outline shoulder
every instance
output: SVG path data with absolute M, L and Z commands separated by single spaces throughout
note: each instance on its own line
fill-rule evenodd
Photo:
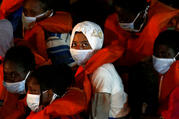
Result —
M 105 26 L 107 26 L 111 24 L 112 23 L 116 23 L 114 22 L 118 21 L 118 17 L 117 13 L 112 13 L 114 14 L 109 15 L 106 20 L 105 22 Z
M 11 22 L 6 19 L 2 19 L 1 21 L 0 19 L 0 29 L 4 30 L 7 29 L 12 31 L 13 32 L 12 24 L 10 23 Z
M 109 76 L 110 74 L 110 69 L 114 69 L 114 68 L 113 64 L 107 63 L 108 64 L 104 64 L 96 69 L 93 74 L 93 76 Z
M 105 83 L 109 85 L 113 83 L 112 82 L 117 78 L 115 76 L 117 75 L 118 77 L 118 75 L 113 65 L 114 64 L 107 63 L 109 64 L 105 64 L 96 69 L 92 75 L 92 83 L 97 84 L 105 84 Z

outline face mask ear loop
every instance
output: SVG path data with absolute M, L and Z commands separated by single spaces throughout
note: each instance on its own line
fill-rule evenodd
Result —
M 32 71 L 29 71 L 26 76 L 24 80 L 26 80 L 29 76 L 31 72 Z
M 147 16 L 149 7 L 151 6 L 149 5 L 148 5 L 145 10 L 144 13 L 143 18 L 145 19 Z M 140 26 L 139 30 L 134 31 L 136 32 L 139 32 L 143 26 L 144 24 L 143 22 Z
M 149 8 L 150 8 L 150 5 L 148 5 L 145 10 L 144 13 L 143 18 L 145 18 L 147 16 Z
M 174 58 L 176 62 L 176 58 L 178 57 L 179 53 L 179 51 Z
M 132 23 L 136 23 L 135 22 L 140 15 L 141 13 L 140 11 L 135 18 Z

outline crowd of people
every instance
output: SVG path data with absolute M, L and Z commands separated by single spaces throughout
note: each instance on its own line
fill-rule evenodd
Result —
M 166 0 L 69 0 L 0 0 L 0 119 L 179 119 L 179 64 L 178 60 L 179 54 L 179 6 L 175 0 L 172 1 Z

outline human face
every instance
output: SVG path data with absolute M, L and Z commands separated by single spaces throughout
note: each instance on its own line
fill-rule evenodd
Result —
M 130 11 L 126 9 L 118 7 L 116 7 L 116 11 L 118 12 L 119 24 L 120 25 L 125 24 L 126 27 L 127 24 L 128 28 L 130 23 L 130 27 L 133 27 L 131 28 L 133 29 L 129 30 L 126 31 L 131 31 L 131 30 L 137 32 L 140 32 L 143 28 L 143 27 L 147 21 L 147 17 L 146 14 L 147 12 L 148 6 L 146 9 L 147 11 L 139 11 L 141 12 L 135 13 Z M 125 30 L 127 29 L 125 28 L 123 29 Z M 122 25 L 121 28 L 123 28 Z
M 41 91 L 40 85 L 37 81 L 35 77 L 30 77 L 29 80 L 27 80 L 28 93 L 30 94 L 41 95 L 41 100 L 40 105 L 47 106 L 50 102 L 52 98 L 53 94 L 53 91 L 51 90 Z
M 81 50 L 85 50 L 92 49 L 86 37 L 83 33 L 79 32 L 81 33 L 75 33 L 75 35 L 72 43 L 71 48 Z
M 159 58 L 171 58 L 175 57 L 175 53 L 173 49 L 168 47 L 169 46 L 165 45 L 161 44 L 162 45 L 158 45 L 155 49 L 154 52 L 154 56 L 158 57 Z
M 28 93 L 33 94 L 41 95 L 39 94 L 41 94 L 40 87 L 40 86 L 35 77 L 30 77 L 28 81 L 27 79 L 27 83 Z
M 43 4 L 38 0 L 25 0 L 24 3 L 23 7 L 23 11 L 25 16 L 34 17 L 45 12 L 46 10 L 43 9 L 44 4 Z
M 117 6 L 115 7 L 117 14 L 118 12 L 119 21 L 122 23 L 128 23 L 132 22 L 135 18 L 135 17 L 137 14 L 138 13 L 133 13 L 123 8 Z
M 20 82 L 20 81 L 24 80 L 24 79 L 26 75 L 26 74 L 25 70 L 21 67 L 15 64 L 14 62 L 10 61 L 7 60 L 4 64 L 4 69 L 3 67 L 4 73 L 4 81 L 10 83 Z

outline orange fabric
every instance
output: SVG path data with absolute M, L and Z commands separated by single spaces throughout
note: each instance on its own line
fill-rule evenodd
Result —
M 86 94 L 87 100 L 87 104 L 88 104 L 91 98 L 91 86 L 88 85 L 91 85 L 89 77 L 96 69 L 104 64 L 109 63 L 111 63 L 118 59 L 123 53 L 124 52 L 124 48 L 117 46 L 114 45 L 107 47 L 100 50 L 94 55 L 90 58 L 85 66 L 85 68 L 81 67 L 80 66 L 76 74 L 76 79 L 78 83 L 80 78 L 82 81 L 82 77 L 84 81 L 84 90 Z
M 25 100 L 27 99 L 20 100 L 18 99 L 19 95 L 17 94 L 15 94 L 9 93 L 3 85 L 3 67 L 1 63 L 0 68 L 0 100 L 4 101 L 3 102 L 3 106 L 1 107 L 0 108 L 0 119 L 16 119 L 24 116 L 25 114 L 25 109 L 26 105 L 27 105 Z
M 0 107 L 0 118 L 3 119 L 16 119 L 21 117 L 25 117 L 24 116 L 26 112 L 25 111 L 26 104 L 25 101 L 25 98 L 24 100 L 20 100 L 18 99 L 19 95 L 10 93 L 6 90 L 4 90 L 5 96 L 3 100 L 4 100 L 3 105 L 4 106 Z
M 161 90 L 161 94 L 159 98 L 160 107 L 159 109 L 159 113 L 163 111 L 164 109 L 165 111 L 168 107 L 169 96 L 174 89 L 178 86 L 179 86 L 179 61 L 176 62 L 171 66 L 169 70 L 164 76 L 162 83 Z
M 40 55 L 46 59 L 47 61 L 48 57 L 46 51 L 45 33 L 45 31 L 56 33 L 67 33 L 71 31 L 72 29 L 72 19 L 70 14 L 66 12 L 56 12 L 54 16 L 51 17 L 37 23 L 36 24 L 31 30 L 26 31 L 24 36 L 24 40 L 28 41 L 29 43 L 28 45 Z
M 172 92 L 169 99 L 169 104 L 168 102 L 169 107 L 166 111 L 162 112 L 162 117 L 164 117 L 164 119 L 179 119 L 179 110 L 178 112 L 179 108 L 179 86 L 175 88 Z
M 79 89 L 72 88 L 61 98 L 57 99 L 51 104 L 46 107 L 41 111 L 37 113 L 31 112 L 31 114 L 26 118 L 29 119 L 48 119 L 52 118 L 63 117 L 62 119 L 66 117 L 67 116 L 73 117 L 73 115 L 75 115 L 83 111 L 86 107 L 86 97 L 84 91 L 83 91 Z
M 119 48 L 118 46 L 111 46 L 107 47 L 98 51 L 87 63 L 84 71 L 84 68 L 80 67 L 79 68 L 76 74 L 76 80 L 77 84 L 82 83 L 83 91 L 74 90 L 70 90 L 64 97 L 56 100 L 51 104 L 48 106 L 43 110 L 37 113 L 31 113 L 28 117 L 27 119 L 40 119 L 38 118 L 48 119 L 52 116 L 53 117 L 57 117 L 61 116 L 65 119 L 65 116 L 68 116 L 77 114 L 87 109 L 91 96 L 91 85 L 89 77 L 90 73 L 91 74 L 100 66 L 106 63 L 109 63 L 114 61 L 120 57 L 123 53 L 123 48 Z M 115 50 L 115 52 L 111 52 L 113 51 L 114 48 Z
M 117 62 L 121 65 L 131 65 L 135 64 L 147 56 L 151 56 L 153 53 L 153 46 L 154 42 L 158 35 L 165 26 L 166 26 L 170 19 L 178 13 L 179 13 L 179 10 L 170 9 L 170 8 L 163 4 L 159 2 L 155 2 L 155 4 L 150 7 L 149 12 L 149 16 L 148 21 L 145 27 L 141 33 L 136 33 L 134 34 L 126 31 L 120 28 L 119 23 L 117 12 L 108 17 L 105 23 L 104 38 L 105 36 L 104 45 L 107 46 L 113 44 L 117 44 L 121 47 L 125 48 L 125 54 L 121 57 L 119 62 Z
M 21 7 L 23 3 L 23 0 L 2 0 L 2 3 L 0 7 L 0 19 L 2 19 L 9 15 L 11 13 L 15 11 Z
M 36 66 L 36 68 L 40 66 L 45 65 L 52 64 L 51 61 L 52 60 L 48 60 L 43 57 L 41 55 L 40 56 L 38 52 L 37 54 L 37 51 L 33 49 L 32 50 L 33 54 L 34 54 Z M 15 41 L 17 42 L 15 43 L 17 47 L 18 46 L 27 46 L 25 47 L 31 48 L 31 46 L 28 41 L 19 39 Z

